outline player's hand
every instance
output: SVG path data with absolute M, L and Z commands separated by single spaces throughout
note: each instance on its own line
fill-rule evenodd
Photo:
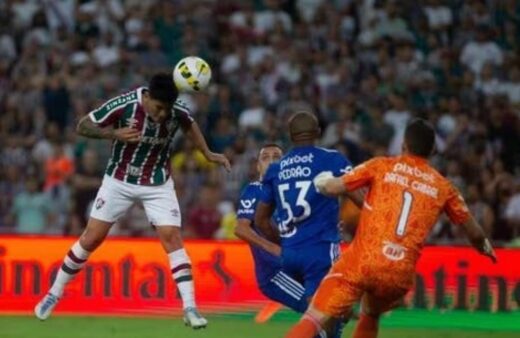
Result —
M 321 193 L 323 193 L 325 186 L 326 182 L 330 179 L 334 178 L 333 173 L 330 171 L 324 171 L 317 175 L 313 180 L 313 182 L 317 190 Z
M 206 154 L 206 159 L 211 162 L 221 165 L 229 172 L 231 171 L 231 165 L 228 159 L 222 154 L 210 152 Z
M 140 141 L 141 139 L 141 132 L 133 128 L 125 127 L 126 128 L 115 129 L 114 132 L 114 139 L 124 142 L 131 143 L 136 143 Z
M 494 264 L 498 263 L 497 262 L 497 259 L 496 254 L 489 240 L 486 238 L 484 242 L 484 244 L 480 252 L 481 252 L 482 255 L 489 257 Z

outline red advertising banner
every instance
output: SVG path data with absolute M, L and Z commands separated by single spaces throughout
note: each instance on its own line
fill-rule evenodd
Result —
M 166 256 L 157 240 L 151 239 L 120 239 L 110 238 L 91 257 L 86 267 L 67 288 L 63 299 L 56 312 L 114 314 L 168 314 L 181 309 L 181 303 L 171 277 Z M 516 310 L 520 304 L 520 256 L 520 250 L 498 249 L 499 264 L 494 265 L 469 248 L 439 247 L 427 247 L 419 262 L 415 290 L 409 294 L 403 302 L 403 306 L 422 308 L 455 308 L 463 310 L 498 311 Z M 206 310 L 220 311 L 256 308 L 266 300 L 256 287 L 253 263 L 248 246 L 241 242 L 217 241 L 188 241 L 185 246 L 192 260 L 195 280 L 197 301 Z M 69 238 L 2 236 L 0 240 L 0 312 L 7 313 L 32 311 L 33 306 L 48 289 L 68 249 L 75 239 Z

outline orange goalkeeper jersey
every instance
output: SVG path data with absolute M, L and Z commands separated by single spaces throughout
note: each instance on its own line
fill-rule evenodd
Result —
M 364 187 L 369 188 L 361 214 L 355 238 L 346 252 L 347 256 L 355 255 L 362 265 L 368 265 L 374 268 L 397 268 L 396 272 L 413 270 L 424 242 L 440 214 L 443 210 L 454 224 L 463 224 L 469 219 L 470 215 L 462 196 L 450 182 L 429 165 L 423 158 L 407 155 L 396 157 L 383 157 L 375 158 L 358 166 L 343 176 L 343 181 L 349 191 Z

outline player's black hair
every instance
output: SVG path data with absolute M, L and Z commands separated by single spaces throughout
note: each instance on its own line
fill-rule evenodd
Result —
M 173 105 L 178 96 L 178 91 L 174 83 L 172 75 L 167 73 L 156 73 L 151 79 L 148 86 L 149 94 L 151 98 L 168 104 L 169 105 Z
M 409 123 L 406 128 L 404 137 L 408 152 L 414 155 L 427 158 L 431 155 L 434 149 L 435 143 L 435 133 L 434 128 L 429 122 L 425 120 L 420 118 L 416 118 Z
M 319 137 L 320 129 L 318 120 L 316 116 L 310 112 L 306 111 L 298 111 L 291 116 L 288 120 L 290 137 L 293 142 L 308 141 L 314 140 Z
M 272 142 L 270 143 L 264 143 L 261 147 L 260 146 L 259 153 L 263 150 L 262 149 L 273 147 L 280 149 L 282 152 L 283 154 L 284 149 L 279 144 Z

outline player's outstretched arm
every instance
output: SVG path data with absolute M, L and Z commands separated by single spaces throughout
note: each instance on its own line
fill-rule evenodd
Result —
M 492 246 L 488 238 L 487 239 L 482 228 L 476 221 L 472 215 L 467 222 L 461 225 L 463 228 L 467 236 L 473 247 L 483 255 L 489 257 L 495 264 L 497 260 L 496 255 Z
M 329 196 L 339 196 L 348 192 L 345 186 L 341 177 L 334 177 L 331 171 L 327 171 L 319 174 L 315 177 L 313 181 L 316 188 L 320 193 Z
M 279 243 L 280 239 L 279 240 L 279 235 L 271 225 L 271 217 L 274 211 L 274 207 L 272 204 L 268 204 L 264 202 L 260 201 L 257 205 L 254 222 L 258 227 L 261 233 L 272 242 Z
M 90 116 L 87 115 L 81 118 L 77 126 L 76 130 L 79 135 L 90 138 L 101 139 L 116 139 L 121 141 L 130 143 L 139 142 L 141 136 L 139 131 L 135 129 L 131 128 L 125 128 L 115 129 L 108 127 L 101 127 L 91 120 Z
M 197 123 L 193 121 L 185 132 L 194 142 L 196 146 L 203 154 L 208 161 L 222 165 L 228 172 L 231 170 L 231 166 L 229 160 L 222 154 L 215 153 L 211 152 L 201 131 Z
M 236 228 L 234 232 L 237 237 L 245 241 L 250 244 L 258 247 L 270 253 L 275 256 L 280 256 L 281 252 L 280 246 L 260 236 L 252 229 L 251 225 L 251 221 L 247 219 L 238 219 Z

